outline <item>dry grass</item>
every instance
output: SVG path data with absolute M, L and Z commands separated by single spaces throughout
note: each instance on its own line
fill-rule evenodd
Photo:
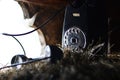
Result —
M 119 77 L 120 69 L 120 64 L 119 60 L 115 61 L 110 58 L 110 60 L 108 57 L 104 56 L 97 56 L 99 57 L 93 56 L 91 58 L 89 51 L 85 50 L 85 51 L 79 54 L 67 52 L 65 52 L 65 54 L 64 58 L 60 61 L 59 61 L 55 64 L 53 64 L 49 62 L 41 62 L 41 61 L 25 65 L 20 69 L 19 70 L 12 68 L 14 69 L 10 69 L 4 72 L 2 70 L 0 73 L 0 80 L 74 80 L 72 79 L 77 80 L 120 80 L 120 75 Z

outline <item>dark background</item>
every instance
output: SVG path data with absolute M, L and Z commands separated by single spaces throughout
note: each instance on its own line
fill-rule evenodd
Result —
M 107 8 L 107 12 L 109 19 L 109 26 L 108 27 L 110 39 L 111 47 L 111 52 L 120 52 L 120 4 L 119 0 L 107 0 L 107 6 L 106 4 Z

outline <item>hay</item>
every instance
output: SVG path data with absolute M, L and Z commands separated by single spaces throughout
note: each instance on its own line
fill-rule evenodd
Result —
M 86 59 L 84 55 L 84 57 L 79 54 L 74 53 L 66 52 L 66 54 L 64 58 L 60 61 L 59 61 L 55 64 L 51 64 L 53 63 L 42 61 L 44 62 L 37 62 L 25 65 L 20 69 L 18 70 L 13 68 L 13 69 L 8 70 L 4 72 L 1 71 L 0 74 L 0 80 L 74 80 L 72 79 L 77 80 L 120 80 L 119 71 L 120 73 L 120 65 L 119 61 L 115 62 L 110 60 L 111 59 L 100 57 L 98 60 L 94 59 L 94 60 L 87 58 Z

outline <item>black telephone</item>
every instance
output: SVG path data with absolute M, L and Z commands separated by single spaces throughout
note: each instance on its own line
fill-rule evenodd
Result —
M 105 47 L 107 47 L 107 19 L 105 7 L 105 1 L 103 0 L 74 0 L 73 3 L 74 1 L 73 5 L 72 3 L 66 6 L 66 10 L 65 11 L 63 27 L 62 40 L 62 46 L 65 51 L 66 49 L 72 52 L 75 52 L 80 53 L 82 49 L 86 48 L 91 42 L 93 40 L 95 42 L 97 42 L 101 37 L 101 42 L 104 42 L 105 43 Z

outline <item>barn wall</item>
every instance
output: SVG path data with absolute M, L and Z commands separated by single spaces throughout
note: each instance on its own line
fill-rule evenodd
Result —
M 109 21 L 109 27 L 108 25 L 110 36 L 110 41 L 112 48 L 111 46 L 111 50 L 112 52 L 119 51 L 120 53 L 120 4 L 119 0 L 107 0 L 107 5 L 106 3 L 107 7 L 107 13 L 110 20 Z

